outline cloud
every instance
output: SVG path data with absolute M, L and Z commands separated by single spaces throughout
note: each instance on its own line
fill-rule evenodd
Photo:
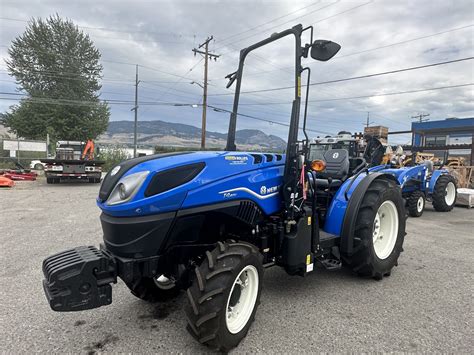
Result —
M 144 101 L 159 100 L 173 102 L 201 103 L 201 87 L 188 83 L 202 80 L 203 66 L 190 50 L 210 35 L 215 36 L 209 48 L 222 56 L 209 64 L 209 103 L 231 110 L 232 96 L 213 96 L 213 94 L 233 93 L 233 88 L 226 90 L 224 76 L 237 69 L 239 49 L 300 22 L 306 25 L 315 24 L 315 37 L 334 40 L 342 45 L 340 54 L 327 63 L 305 61 L 311 68 L 313 82 L 349 77 L 473 56 L 474 26 L 393 46 L 388 45 L 472 24 L 473 1 L 452 1 L 334 1 L 170 1 L 88 1 L 65 2 L 60 0 L 38 1 L 3 0 L 1 17 L 19 19 L 57 14 L 71 19 L 90 35 L 103 55 L 104 77 L 102 98 L 133 100 L 135 66 L 108 62 L 140 63 L 140 99 Z M 387 126 L 392 130 L 410 129 L 411 116 L 419 112 L 429 112 L 431 119 L 443 119 L 450 116 L 465 117 L 474 116 L 473 86 L 401 95 L 310 103 L 307 124 L 314 130 L 334 132 L 342 130 L 361 131 L 369 110 L 373 123 Z M 473 61 L 453 64 L 367 79 L 311 87 L 310 100 L 319 100 L 412 90 L 474 82 Z M 286 40 L 257 51 L 247 62 L 242 91 L 293 85 L 292 64 L 294 49 L 292 41 Z M 138 117 L 143 120 L 158 119 L 200 125 L 201 108 L 183 107 L 141 106 Z M 240 112 L 258 117 L 288 123 L 291 105 L 282 105 L 241 106 Z M 292 89 L 242 96 L 241 103 L 292 102 Z M 254 128 L 286 138 L 288 128 L 240 117 L 237 128 Z M 1 20 L 0 45 L 6 46 L 25 29 L 25 22 Z M 227 130 L 229 115 L 209 110 L 208 129 L 218 131 Z M 130 107 L 112 106 L 112 120 L 133 119 Z M 15 83 L 0 81 L 3 92 L 15 91 Z M 0 111 L 6 111 L 11 102 L 1 101 Z M 1 80 L 10 80 L 1 65 Z M 0 55 L 5 59 L 7 47 L 0 47 Z M 356 54 L 362 51 L 384 46 L 388 47 Z

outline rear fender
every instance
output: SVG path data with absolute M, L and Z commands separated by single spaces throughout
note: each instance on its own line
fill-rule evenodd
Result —
M 373 172 L 375 173 L 362 174 L 350 185 L 352 180 L 348 180 L 343 184 L 334 197 L 327 214 L 324 230 L 327 232 L 341 237 L 340 248 L 342 253 L 351 255 L 353 247 L 353 238 L 357 215 L 362 199 L 370 185 L 375 179 L 389 179 L 399 184 L 398 180 L 391 174 L 380 172 Z
M 389 174 L 394 177 L 398 180 L 398 184 L 402 187 L 408 182 L 412 180 L 425 181 L 428 169 L 426 165 L 418 165 L 413 167 L 393 168 L 386 168 L 377 171 L 385 174 Z
M 428 193 L 431 195 L 433 192 L 437 181 L 440 176 L 450 173 L 445 169 L 441 169 L 439 170 L 435 170 L 432 174 L 427 187 Z

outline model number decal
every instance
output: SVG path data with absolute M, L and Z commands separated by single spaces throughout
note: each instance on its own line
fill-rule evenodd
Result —
M 268 188 L 265 185 L 260 188 L 260 194 L 257 193 L 245 187 L 240 187 L 223 191 L 219 192 L 219 194 L 222 194 L 224 198 L 229 198 L 236 197 L 236 192 L 241 191 L 246 192 L 250 194 L 259 199 L 266 199 L 274 196 L 278 194 L 278 192 L 279 186 L 275 186 Z

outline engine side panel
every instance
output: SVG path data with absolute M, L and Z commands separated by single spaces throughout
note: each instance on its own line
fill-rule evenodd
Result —
M 181 207 L 182 209 L 186 209 L 211 204 L 227 201 L 242 200 L 250 200 L 254 202 L 268 215 L 275 213 L 281 208 L 281 200 L 279 191 L 282 183 L 284 165 L 281 165 L 255 170 L 215 181 L 204 186 L 190 190 Z
M 241 199 L 248 199 L 254 201 L 267 215 L 276 212 L 280 207 L 280 197 L 278 192 L 281 184 L 285 159 L 284 155 L 240 152 L 193 152 L 186 154 L 168 156 L 159 156 L 155 159 L 148 159 L 131 166 L 125 173 L 121 171 L 123 177 L 136 173 L 146 171 L 150 172 L 134 197 L 129 201 L 115 205 L 108 205 L 106 200 L 98 198 L 97 204 L 105 214 L 118 217 L 134 217 L 158 214 L 175 211 L 185 208 L 192 208 L 210 204 Z M 167 170 L 203 162 L 205 166 L 192 180 L 170 189 L 151 196 L 147 195 L 147 189 L 154 176 Z M 104 184 L 114 177 L 109 175 L 105 179 Z M 114 179 L 115 184 L 120 180 Z

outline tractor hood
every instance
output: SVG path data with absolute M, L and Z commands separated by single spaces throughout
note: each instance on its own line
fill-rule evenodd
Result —
M 235 152 L 199 152 L 188 152 L 159 154 L 127 160 L 117 165 L 109 171 L 102 183 L 97 201 L 98 205 L 104 213 L 114 216 L 128 216 L 132 217 L 175 211 L 180 209 L 186 197 L 191 190 L 201 189 L 210 184 L 214 184 L 219 181 L 226 181 L 233 176 L 237 176 L 261 169 L 283 167 L 285 160 L 284 155 L 269 153 Z M 200 204 L 207 204 L 203 199 Z M 199 204 L 198 200 L 193 204 Z

